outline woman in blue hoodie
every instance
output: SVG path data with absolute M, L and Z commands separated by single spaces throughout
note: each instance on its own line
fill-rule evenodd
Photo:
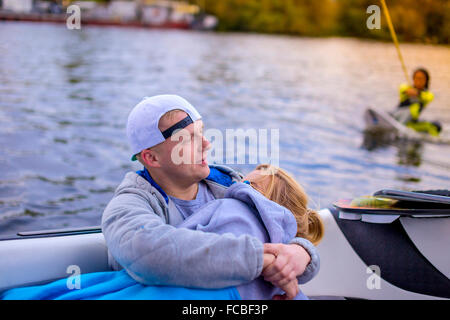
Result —
M 256 237 L 264 243 L 288 243 L 294 236 L 305 238 L 315 245 L 323 238 L 324 228 L 318 212 L 308 209 L 308 198 L 302 187 L 284 170 L 268 165 L 260 165 L 244 178 L 243 182 L 235 183 L 228 188 L 223 199 L 218 199 L 208 202 L 195 213 L 179 224 L 177 227 L 221 234 L 229 233 L 238 236 L 249 234 Z M 68 290 L 66 278 L 43 286 L 12 289 L 4 293 L 1 298 L 8 299 L 106 299 L 114 300 L 125 299 L 217 299 L 221 300 L 228 299 L 260 300 L 283 297 L 283 292 L 265 280 L 261 276 L 248 283 L 235 287 L 217 290 L 212 290 L 166 286 L 146 286 L 136 282 L 123 270 L 119 271 L 94 273 L 81 275 L 82 290 Z M 306 296 L 299 292 L 294 299 L 299 300 L 307 300 Z M 272 254 L 265 254 L 264 259 L 270 261 L 276 260 Z

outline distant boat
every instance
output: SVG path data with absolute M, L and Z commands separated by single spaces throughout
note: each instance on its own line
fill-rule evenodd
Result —
M 132 1 L 113 1 L 107 5 L 100 5 L 91 1 L 80 1 L 71 3 L 80 7 L 80 13 L 81 26 L 113 26 L 170 29 L 183 29 L 212 30 L 217 26 L 218 22 L 217 17 L 201 12 L 198 6 L 176 1 L 157 1 L 149 5 L 140 5 L 136 2 Z M 66 9 L 59 5 L 49 6 L 39 2 L 39 6 L 32 6 L 30 0 L 24 0 L 17 2 L 5 0 L 3 6 L 0 10 L 0 21 L 15 21 L 38 22 L 65 23 L 70 15 L 65 13 Z

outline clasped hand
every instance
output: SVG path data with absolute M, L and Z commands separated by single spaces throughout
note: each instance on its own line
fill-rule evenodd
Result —
M 263 270 L 261 274 L 264 278 L 264 280 L 271 283 L 285 292 L 285 294 L 273 296 L 273 299 L 278 300 L 292 300 L 299 292 L 297 277 L 303 274 L 311 259 L 307 251 L 299 245 L 295 244 L 286 245 L 282 244 L 276 244 L 266 243 L 264 246 L 264 255 Z

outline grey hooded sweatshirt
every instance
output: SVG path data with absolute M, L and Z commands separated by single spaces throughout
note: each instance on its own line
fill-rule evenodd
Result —
M 125 268 L 129 275 L 139 282 L 148 285 L 171 285 L 198 288 L 222 288 L 244 284 L 256 279 L 261 273 L 263 265 L 263 241 L 254 235 L 244 234 L 237 236 L 231 233 L 220 234 L 185 228 L 176 228 L 185 220 L 174 204 L 153 185 L 135 172 L 129 172 L 117 189 L 113 198 L 106 207 L 102 217 L 102 229 L 109 252 L 110 263 L 116 270 Z M 295 238 L 288 243 L 296 243 L 304 247 L 310 254 L 311 261 L 306 270 L 298 279 L 300 283 L 305 283 L 314 277 L 319 268 L 319 259 L 316 249 L 307 239 Z M 205 181 L 216 199 L 223 199 L 229 186 L 221 184 L 220 179 L 215 181 L 207 179 Z M 210 166 L 212 170 L 225 174 L 234 182 L 240 181 L 242 176 L 230 168 L 223 166 Z

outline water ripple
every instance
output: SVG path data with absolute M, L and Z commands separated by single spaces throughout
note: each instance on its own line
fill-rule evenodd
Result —
M 0 31 L 0 193 L 0 234 L 37 229 L 98 225 L 103 210 L 126 172 L 141 169 L 129 160 L 130 154 L 125 135 L 126 118 L 132 107 L 144 97 L 164 93 L 174 93 L 184 96 L 195 105 L 203 116 L 206 127 L 221 130 L 241 128 L 280 129 L 280 165 L 294 175 L 305 187 L 317 207 L 328 205 L 337 199 L 369 194 L 383 188 L 418 189 L 450 188 L 450 147 L 425 144 L 420 146 L 388 145 L 373 149 L 364 148 L 362 114 L 368 105 L 390 110 L 397 104 L 397 87 L 404 79 L 392 44 L 352 39 L 320 39 L 248 34 L 223 34 L 182 31 L 144 30 L 87 27 L 75 32 L 58 25 L 3 22 Z M 450 47 L 411 44 L 403 47 L 404 55 L 409 67 L 426 66 L 432 74 L 431 88 L 437 98 L 424 113 L 425 118 L 442 120 L 447 134 L 450 127 Z M 245 172 L 251 170 L 255 165 L 231 165 Z

